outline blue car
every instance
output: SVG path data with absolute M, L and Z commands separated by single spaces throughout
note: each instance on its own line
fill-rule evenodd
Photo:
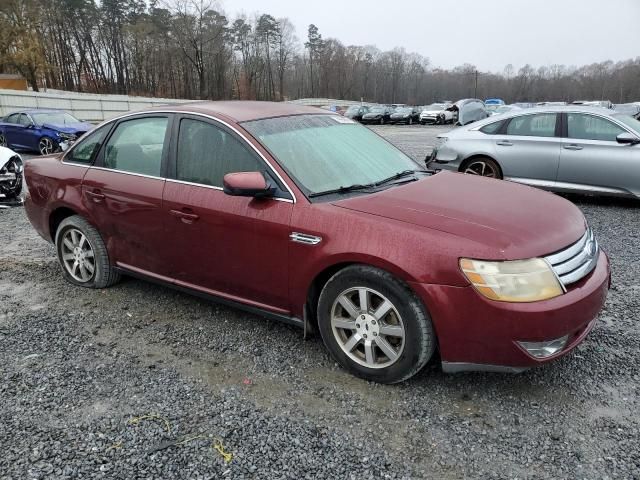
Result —
M 54 110 L 35 109 L 11 113 L 0 121 L 0 145 L 16 150 L 23 150 L 36 151 L 43 155 L 51 154 L 73 143 L 76 139 L 89 130 L 93 129 L 93 125 L 79 120 L 63 110 Z

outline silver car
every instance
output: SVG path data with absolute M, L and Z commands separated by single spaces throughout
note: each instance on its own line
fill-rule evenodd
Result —
M 517 111 L 486 119 L 469 126 L 460 127 L 438 137 L 439 141 L 427 161 L 427 167 L 433 170 L 448 170 L 519 182 L 555 191 L 587 193 L 620 196 L 640 197 L 640 121 L 615 111 L 594 107 L 567 106 L 563 107 L 543 107 Z

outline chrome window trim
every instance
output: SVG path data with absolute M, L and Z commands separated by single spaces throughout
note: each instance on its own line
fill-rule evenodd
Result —
M 268 160 L 247 137 L 244 133 L 225 121 L 204 113 L 189 111 L 177 111 L 151 110 L 147 111 L 129 112 L 123 115 L 109 119 L 96 126 L 95 129 L 85 133 L 86 135 L 103 126 L 111 122 L 115 122 L 128 117 L 137 116 L 143 116 L 153 114 L 166 114 L 189 115 L 197 116 L 209 119 L 225 126 L 234 132 L 249 146 L 253 149 L 282 183 L 290 194 L 293 199 L 281 199 L 287 200 L 294 204 L 297 203 L 297 197 L 289 185 Z M 80 143 L 84 135 L 76 140 L 73 147 L 64 153 L 60 163 L 71 164 L 65 161 L 66 156 L 73 151 L 75 146 Z M 108 169 L 107 170 L 120 172 L 120 170 Z M 166 178 L 164 180 L 175 180 Z M 126 174 L 131 172 L 122 172 Z M 160 178 L 158 177 L 150 177 L 153 178 Z M 89 168 L 93 168 L 91 165 Z
M 181 184 L 198 187 L 211 189 L 219 191 L 223 191 L 225 190 L 221 187 L 191 182 L 181 180 L 166 178 L 165 180 L 168 182 Z M 285 198 L 279 197 L 264 197 L 269 199 L 294 204 L 293 200 Z
M 103 171 L 119 173 L 123 174 L 136 176 L 146 178 L 160 180 L 168 180 L 165 178 L 160 176 L 156 176 L 121 170 L 109 168 L 92 166 L 88 166 L 89 169 L 93 169 Z

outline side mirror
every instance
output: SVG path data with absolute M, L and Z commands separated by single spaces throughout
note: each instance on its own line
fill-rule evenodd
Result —
M 256 198 L 273 196 L 277 188 L 270 183 L 261 172 L 238 172 L 236 173 L 230 173 L 225 175 L 223 181 L 223 192 L 229 195 L 234 196 L 256 197 Z
M 634 135 L 630 133 L 626 132 L 620 134 L 616 137 L 616 141 L 620 144 L 625 144 L 632 145 L 640 143 L 640 139 Z

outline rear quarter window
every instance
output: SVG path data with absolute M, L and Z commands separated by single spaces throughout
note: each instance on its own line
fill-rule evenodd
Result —
M 504 123 L 503 119 L 502 121 L 500 121 L 494 122 L 484 126 L 484 127 L 480 128 L 480 131 L 486 134 L 496 134 L 501 128 Z

